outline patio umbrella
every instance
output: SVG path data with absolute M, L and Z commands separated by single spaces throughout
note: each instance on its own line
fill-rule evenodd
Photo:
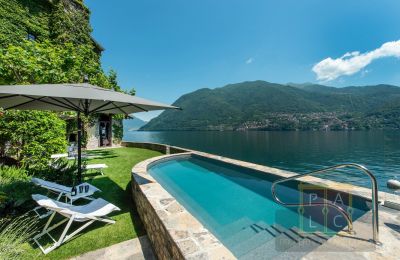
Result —
M 152 101 L 92 85 L 85 83 L 80 84 L 43 84 L 21 85 L 4 85 L 0 86 L 0 107 L 6 110 L 12 109 L 23 110 L 45 110 L 61 112 L 64 111 L 73 111 L 77 112 L 78 128 L 78 182 L 81 182 L 82 163 L 81 144 L 82 129 L 81 114 L 86 116 L 97 113 L 114 114 L 124 114 L 126 115 L 137 112 L 145 112 L 153 110 L 174 109 L 180 108 Z

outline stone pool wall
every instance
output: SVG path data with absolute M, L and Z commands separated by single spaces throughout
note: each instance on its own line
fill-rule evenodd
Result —
M 122 142 L 121 145 L 125 147 L 130 147 L 147 149 L 156 151 L 160 152 L 164 154 L 174 154 L 188 152 L 191 150 L 173 146 L 162 144 L 155 143 L 137 142 Z
M 142 193 L 138 183 L 134 181 L 132 183 L 132 191 L 133 195 L 137 208 L 138 212 L 147 232 L 149 238 L 152 244 L 155 253 L 158 259 L 165 260 L 175 259 L 179 260 L 184 258 L 181 252 L 172 238 L 169 234 L 162 222 L 157 215 L 154 209 L 143 193 Z

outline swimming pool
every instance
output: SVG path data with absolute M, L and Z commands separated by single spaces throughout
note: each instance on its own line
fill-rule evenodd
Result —
M 279 177 L 274 175 L 247 168 L 237 166 L 195 155 L 170 159 L 152 164 L 148 171 L 150 175 L 227 247 L 237 258 L 250 259 L 255 257 L 259 254 L 265 255 L 267 251 L 270 258 L 284 251 L 302 251 L 317 247 L 347 225 L 344 220 L 332 207 L 327 212 L 321 207 L 288 208 L 278 204 L 271 197 L 271 183 Z M 278 188 L 278 194 L 282 200 L 290 202 L 323 200 L 323 197 L 337 201 L 351 213 L 353 219 L 360 217 L 367 211 L 368 207 L 363 199 L 342 194 L 338 200 L 337 193 L 303 185 L 298 182 L 292 182 Z M 303 189 L 304 193 L 300 193 L 298 189 Z

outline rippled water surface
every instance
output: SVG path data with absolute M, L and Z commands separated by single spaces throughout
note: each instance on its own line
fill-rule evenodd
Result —
M 380 190 L 387 191 L 386 182 L 390 177 L 400 179 L 400 131 L 365 131 L 343 132 L 147 132 L 125 131 L 124 141 L 133 141 L 162 143 L 184 147 L 269 166 L 301 173 L 337 164 L 348 162 L 363 164 L 375 173 L 379 183 Z M 359 173 L 344 174 L 340 172 L 335 172 L 326 177 L 334 180 L 351 182 L 357 185 L 369 187 L 369 178 Z

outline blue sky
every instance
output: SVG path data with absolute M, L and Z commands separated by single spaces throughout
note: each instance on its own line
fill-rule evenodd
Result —
M 172 103 L 183 94 L 205 87 L 213 88 L 248 80 L 263 80 L 280 83 L 295 82 L 317 82 L 333 86 L 363 85 L 384 83 L 400 85 L 400 1 L 396 0 L 355 1 L 291 0 L 270 1 L 266 0 L 167 0 L 116 0 L 112 1 L 86 0 L 86 5 L 91 9 L 91 23 L 94 30 L 93 35 L 105 48 L 102 59 L 103 68 L 108 71 L 111 67 L 117 71 L 120 85 L 127 89 L 134 87 L 139 96 L 167 103 Z M 153 112 L 138 116 L 147 120 L 155 115 Z M 381 47 L 388 41 L 394 43 Z

